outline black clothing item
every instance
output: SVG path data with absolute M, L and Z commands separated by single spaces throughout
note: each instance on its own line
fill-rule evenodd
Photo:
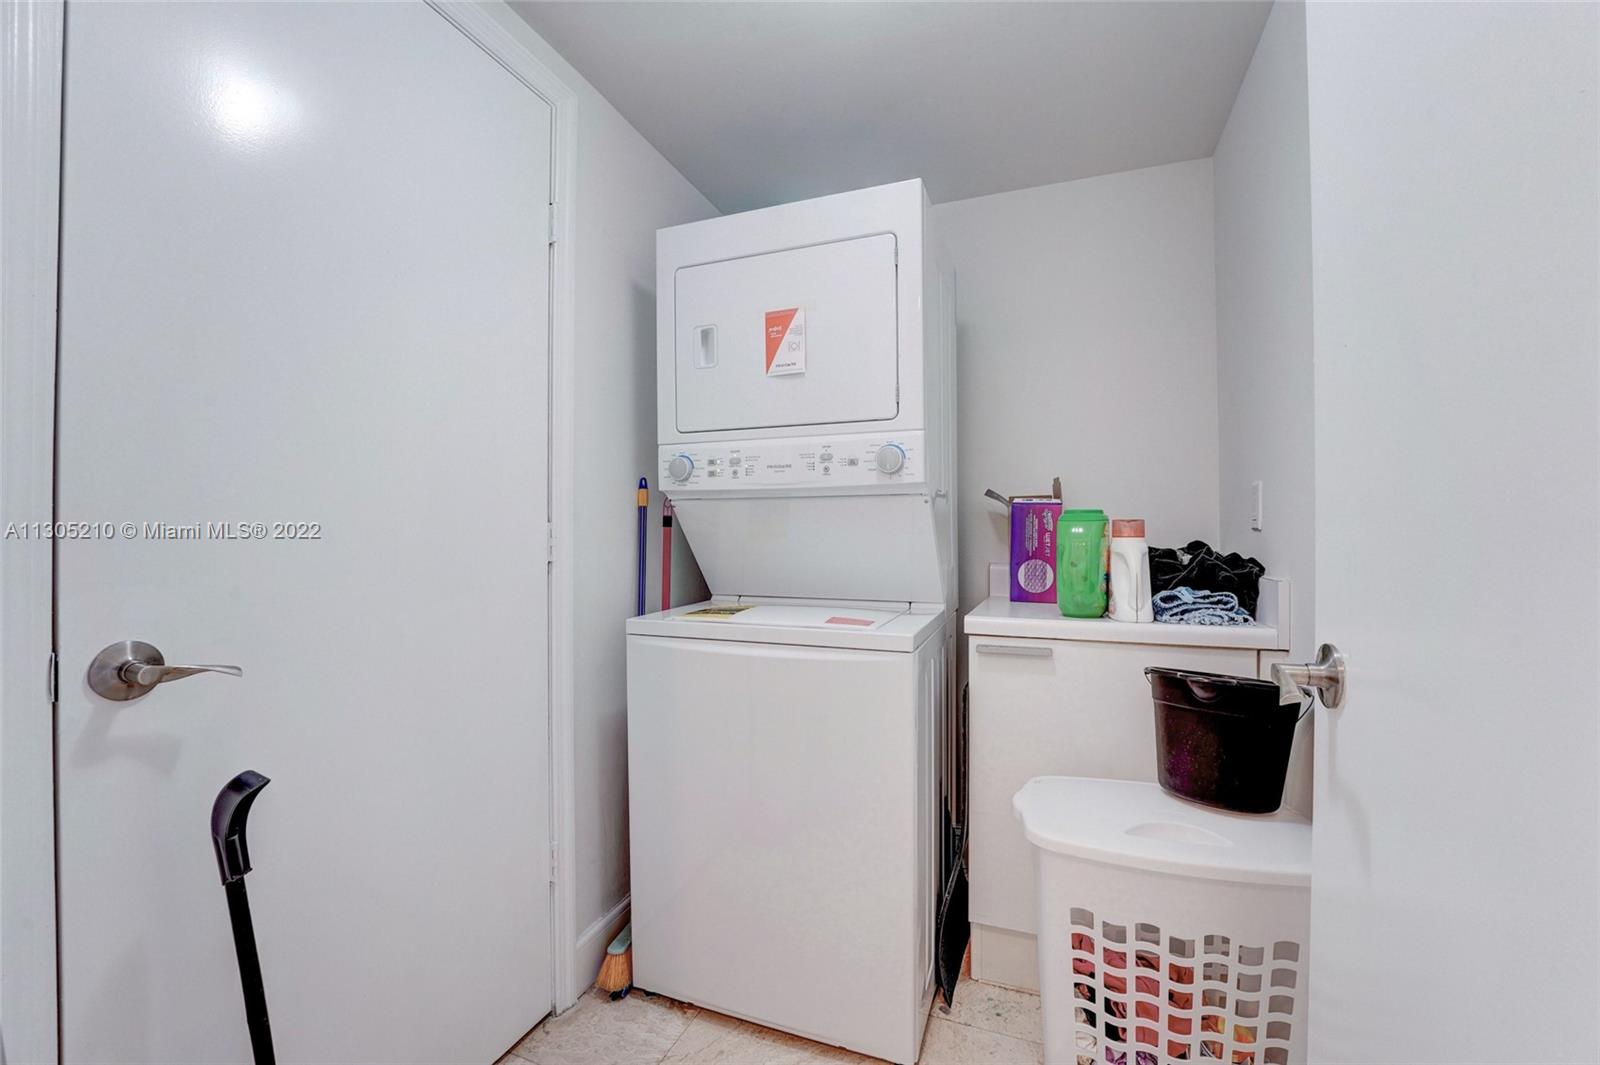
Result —
M 1232 592 L 1244 610 L 1254 615 L 1258 599 L 1260 578 L 1265 574 L 1265 566 L 1255 558 L 1233 553 L 1223 556 L 1203 541 L 1193 541 L 1182 548 L 1149 548 L 1152 596 L 1182 585 L 1201 591 Z

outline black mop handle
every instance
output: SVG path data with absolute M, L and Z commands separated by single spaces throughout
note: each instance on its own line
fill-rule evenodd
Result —
M 273 1065 L 275 1058 L 262 976 L 245 883 L 243 877 L 224 883 L 243 989 L 247 1022 L 256 1065 Z
M 263 981 L 244 877 L 251 870 L 246 837 L 246 824 L 251 804 L 270 780 L 259 773 L 247 770 L 229 781 L 219 793 L 214 803 L 211 822 L 213 841 L 226 894 L 241 979 L 248 1028 L 256 1065 L 276 1065 Z

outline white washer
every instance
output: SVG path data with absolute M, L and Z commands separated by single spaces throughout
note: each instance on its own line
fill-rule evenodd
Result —
M 639 987 L 890 1061 L 916 1061 L 933 989 L 940 722 L 946 691 L 946 612 L 940 607 L 742 598 L 683 607 L 628 622 L 628 719 L 634 980 Z

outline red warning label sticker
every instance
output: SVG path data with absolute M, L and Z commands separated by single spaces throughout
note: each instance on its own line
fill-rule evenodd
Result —
M 806 368 L 805 312 L 800 308 L 765 311 L 765 372 L 767 376 L 780 376 L 804 373 Z

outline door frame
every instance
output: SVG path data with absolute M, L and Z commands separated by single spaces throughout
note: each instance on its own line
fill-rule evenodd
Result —
M 0 320 L 0 527 L 53 522 L 58 278 L 65 0 L 0 4 Z M 60 1051 L 56 868 L 54 553 L 49 539 L 0 539 L 0 811 L 0 1059 L 15 1061 L 58 1061 Z M 563 547 L 573 541 L 575 316 L 574 249 L 576 196 L 577 99 L 572 87 L 536 56 L 502 20 L 520 21 L 501 0 L 425 0 L 438 14 L 552 107 L 549 389 L 549 746 L 551 881 L 549 887 L 553 1011 L 572 1005 L 577 943 L 575 863 L 556 859 L 572 853 L 576 838 L 572 557 Z
M 56 350 L 56 311 L 64 10 L 60 0 L 0 5 L 0 271 L 0 526 L 53 520 L 53 468 Z M 53 632 L 53 551 L 47 540 L 0 540 L 0 1026 L 7 1061 L 53 1061 L 59 1059 L 56 937 L 54 709 L 51 687 Z

